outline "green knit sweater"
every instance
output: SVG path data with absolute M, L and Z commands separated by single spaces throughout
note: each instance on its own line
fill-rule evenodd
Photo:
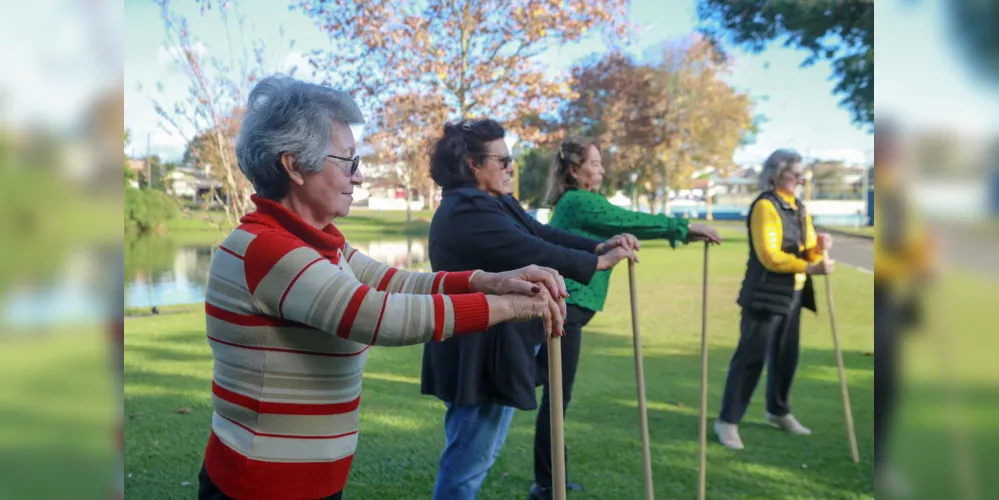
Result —
M 686 240 L 689 221 L 683 218 L 669 217 L 663 214 L 656 215 L 633 211 L 615 206 L 602 196 L 585 190 L 569 188 L 555 205 L 549 224 L 553 227 L 579 235 L 604 240 L 621 233 L 629 233 L 641 240 L 656 239 L 667 239 L 674 249 L 679 242 Z M 567 289 L 570 295 L 566 302 L 592 311 L 602 311 L 608 290 L 611 269 L 596 272 L 588 285 L 565 278 Z

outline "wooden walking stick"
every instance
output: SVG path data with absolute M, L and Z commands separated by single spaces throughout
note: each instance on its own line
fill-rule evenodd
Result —
M 853 421 L 849 395 L 846 381 L 844 364 L 842 352 L 839 346 L 832 289 L 830 276 L 826 275 L 825 280 L 828 311 L 830 320 L 840 384 L 844 407 L 845 416 L 852 459 L 854 463 L 859 463 L 859 455 Z M 829 258 L 827 251 L 823 251 L 823 259 L 828 260 Z
M 552 454 L 552 474 L 554 500 L 566 500 L 566 488 L 564 434 L 562 380 L 561 337 L 555 336 L 548 339 L 548 357 L 549 391 L 551 438 Z
M 707 463 L 706 458 L 707 436 L 707 389 L 708 367 L 707 334 L 708 288 L 709 253 L 710 242 L 705 241 L 704 248 L 702 292 L 702 321 L 701 344 L 701 398 L 699 432 L 699 500 L 704 500 L 706 495 L 706 469 Z
M 634 351 L 640 425 L 642 438 L 645 486 L 645 499 L 650 500 L 654 498 L 651 462 L 651 454 L 647 415 L 646 399 L 639 327 L 637 299 L 637 288 L 635 274 L 635 262 L 628 260 L 631 307 Z

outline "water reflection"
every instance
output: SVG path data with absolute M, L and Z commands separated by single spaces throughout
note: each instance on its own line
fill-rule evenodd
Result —
M 125 263 L 125 307 L 140 308 L 202 302 L 205 295 L 205 288 L 212 259 L 218 243 L 190 242 L 179 242 L 169 238 L 153 237 L 131 238 L 126 244 Z M 351 241 L 352 245 L 361 252 L 377 260 L 402 269 L 425 271 L 429 270 L 428 245 L 426 237 L 391 240 Z

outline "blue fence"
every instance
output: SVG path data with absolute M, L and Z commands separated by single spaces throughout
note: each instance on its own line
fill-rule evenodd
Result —
M 867 220 L 864 225 L 873 226 L 874 224 L 874 187 L 872 186 L 868 189 L 867 198 L 867 211 L 868 215 Z
M 872 223 L 862 214 L 825 215 L 819 214 L 813 214 L 813 223 L 818 226 L 863 226 Z M 727 221 L 745 221 L 749 214 L 749 208 L 743 206 L 717 205 L 712 207 L 712 220 Z M 705 207 L 688 208 L 671 208 L 670 215 L 679 216 L 691 219 L 706 219 L 707 211 Z M 870 193 L 868 203 L 873 203 L 873 189 Z M 869 206 L 869 214 L 872 208 Z

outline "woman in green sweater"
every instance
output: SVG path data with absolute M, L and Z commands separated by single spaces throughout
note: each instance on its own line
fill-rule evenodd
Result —
M 636 212 L 615 206 L 597 192 L 604 175 L 599 147 L 591 140 L 584 138 L 569 138 L 563 142 L 550 168 L 547 202 L 555 208 L 549 225 L 575 234 L 603 240 L 625 233 L 621 237 L 634 240 L 667 239 L 675 249 L 678 242 L 706 241 L 720 244 L 721 238 L 713 228 L 700 224 L 689 224 L 686 219 Z M 597 271 L 588 285 L 565 279 L 568 292 L 565 335 L 562 339 L 563 407 L 568 407 L 581 349 L 581 330 L 603 306 L 606 298 L 611 270 Z M 534 450 L 535 483 L 531 491 L 530 499 L 551 498 L 552 474 L 550 431 L 549 386 L 544 379 L 544 390 L 537 417 Z M 543 345 L 538 355 L 539 373 L 547 373 L 547 345 Z M 580 489 L 580 485 L 569 482 L 569 489 Z M 638 241 L 629 241 L 631 247 L 638 248 Z

